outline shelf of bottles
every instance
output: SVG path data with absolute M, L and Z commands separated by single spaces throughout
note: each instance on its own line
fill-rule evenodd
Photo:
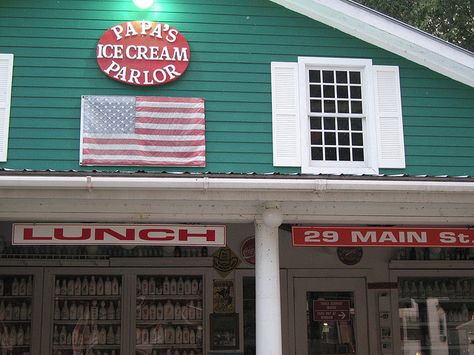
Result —
M 203 355 L 203 281 L 202 276 L 171 275 L 151 276 L 137 276 L 136 333 L 136 353 L 147 355 Z
M 0 354 L 23 355 L 30 355 L 31 345 L 31 331 L 32 309 L 33 279 L 33 275 L 14 275 L 10 276 L 2 275 L 0 278 Z
M 73 275 L 69 276 L 57 276 L 55 280 L 55 287 L 52 342 L 53 355 L 120 355 L 121 339 L 121 307 L 122 281 L 121 276 L 107 275 Z
M 400 328 L 403 354 L 423 354 L 440 353 L 452 355 L 474 353 L 474 278 L 417 278 L 404 278 L 399 280 L 399 306 Z

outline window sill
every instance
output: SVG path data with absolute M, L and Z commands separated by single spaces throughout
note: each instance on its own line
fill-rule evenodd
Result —
M 362 168 L 354 167 L 326 167 L 306 166 L 302 166 L 301 171 L 304 174 L 332 174 L 337 175 L 341 174 L 354 175 L 378 175 L 379 173 L 378 169 L 374 168 L 366 167 Z

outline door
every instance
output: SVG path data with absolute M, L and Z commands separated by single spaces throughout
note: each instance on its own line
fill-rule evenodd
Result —
M 295 341 L 296 355 L 332 355 L 338 354 L 365 355 L 369 354 L 368 341 L 366 284 L 364 278 L 295 278 L 294 282 L 295 292 Z

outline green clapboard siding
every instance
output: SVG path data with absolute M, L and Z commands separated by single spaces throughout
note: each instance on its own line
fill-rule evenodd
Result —
M 154 11 L 139 11 L 130 0 L 1 0 L 0 5 L 0 52 L 15 54 L 8 162 L 0 164 L 4 168 L 18 169 L 89 170 L 93 168 L 79 166 L 80 100 L 81 95 L 146 95 L 200 97 L 206 98 L 207 167 L 203 168 L 171 168 L 172 171 L 257 173 L 278 172 L 282 174 L 300 172 L 295 168 L 274 168 L 272 162 L 270 61 L 296 61 L 298 56 L 326 56 L 372 58 L 375 64 L 396 65 L 400 67 L 407 165 L 405 170 L 386 170 L 382 173 L 442 175 L 474 175 L 474 89 L 464 85 L 334 29 L 292 12 L 265 0 L 161 0 Z M 181 31 L 189 41 L 191 48 L 191 62 L 187 71 L 180 80 L 160 87 L 137 88 L 113 81 L 99 71 L 95 58 L 95 44 L 106 29 L 120 22 L 144 19 L 168 23 Z M 142 168 L 93 167 L 100 170 L 134 171 Z M 147 171 L 165 171 L 169 169 L 161 167 Z

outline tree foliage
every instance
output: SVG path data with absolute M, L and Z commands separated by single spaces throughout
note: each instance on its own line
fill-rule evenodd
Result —
M 354 0 L 360 3 L 418 28 L 459 46 L 474 52 L 474 0 Z

